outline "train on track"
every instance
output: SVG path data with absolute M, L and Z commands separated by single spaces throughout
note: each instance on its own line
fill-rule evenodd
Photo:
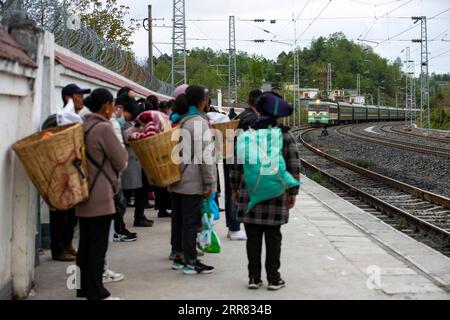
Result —
M 357 104 L 353 104 L 342 102 L 334 102 L 317 100 L 315 101 L 309 101 L 305 103 L 308 111 L 308 122 L 311 127 L 323 127 L 342 124 L 366 122 L 389 121 L 400 121 L 405 120 L 405 109 L 385 106 L 378 106 Z M 418 114 L 419 110 L 413 110 L 414 114 Z

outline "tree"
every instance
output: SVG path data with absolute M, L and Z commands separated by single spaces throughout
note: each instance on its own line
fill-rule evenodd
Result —
M 116 44 L 127 51 L 131 51 L 131 47 L 133 44 L 131 37 L 135 31 L 140 28 L 140 24 L 134 19 L 130 19 L 129 23 L 126 23 L 125 18 L 129 13 L 131 7 L 124 5 L 119 5 L 117 0 L 67 0 L 66 3 L 71 10 L 79 15 L 82 22 L 83 22 L 90 27 L 100 36 L 106 40 Z

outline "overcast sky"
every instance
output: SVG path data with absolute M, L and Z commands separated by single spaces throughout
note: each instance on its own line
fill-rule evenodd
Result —
M 417 61 L 416 73 L 420 73 L 420 44 L 411 43 L 411 39 L 420 37 L 420 25 L 388 41 L 382 41 L 398 34 L 414 25 L 410 16 L 428 16 L 428 34 L 429 40 L 430 66 L 430 72 L 444 73 L 450 71 L 450 0 L 295 0 L 186 0 L 186 12 L 187 20 L 221 20 L 219 21 L 187 21 L 187 47 L 210 47 L 216 50 L 228 48 L 228 17 L 233 14 L 236 18 L 236 34 L 238 50 L 259 54 L 274 60 L 280 52 L 290 50 L 290 46 L 286 44 L 268 42 L 261 45 L 244 40 L 263 39 L 275 39 L 282 42 L 293 43 L 294 31 L 293 14 L 296 18 L 304 10 L 296 24 L 300 47 L 308 46 L 311 39 L 341 31 L 350 39 L 362 38 L 368 40 L 365 44 L 373 46 L 376 52 L 391 60 L 405 55 L 401 52 L 405 47 L 410 46 L 412 59 Z M 156 26 L 167 26 L 154 28 L 154 41 L 161 52 L 171 54 L 172 46 L 165 43 L 171 43 L 172 33 L 172 26 L 173 0 L 157 0 L 153 1 L 141 0 L 120 0 L 131 7 L 130 17 L 142 19 L 147 16 L 147 4 L 153 4 L 153 18 L 166 19 L 153 21 Z M 139 57 L 146 57 L 148 52 L 146 31 L 142 29 L 135 34 L 133 49 Z M 263 19 L 276 20 L 275 25 L 269 22 L 259 23 L 240 21 L 248 19 Z M 440 13 L 442 14 L 433 19 L 429 19 Z M 374 42 L 382 42 L 377 46 Z M 155 55 L 160 55 L 155 49 Z M 271 33 L 264 32 L 263 28 Z

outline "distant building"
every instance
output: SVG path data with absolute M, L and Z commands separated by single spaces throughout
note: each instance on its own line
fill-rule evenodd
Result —
M 331 100 L 339 102 L 344 102 L 345 100 L 345 90 L 343 89 L 341 90 L 333 90 L 329 96 L 328 98 Z
M 358 95 L 356 90 L 347 90 L 343 89 L 341 90 L 335 90 L 330 94 L 329 99 L 337 102 L 343 102 L 359 104 L 365 104 L 366 100 L 365 96 Z
M 261 88 L 262 91 L 265 92 L 273 91 L 273 88 L 272 83 L 268 82 L 264 82 Z
M 317 98 L 319 94 L 319 89 L 315 88 L 301 88 L 300 87 L 299 92 L 300 99 L 306 100 L 311 99 L 313 100 Z
M 350 95 L 348 101 L 350 103 L 361 104 L 365 104 L 366 102 L 366 98 L 364 96 Z

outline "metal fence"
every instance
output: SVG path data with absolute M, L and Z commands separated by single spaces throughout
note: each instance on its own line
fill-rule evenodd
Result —
M 101 37 L 92 29 L 88 26 L 80 22 L 75 15 L 71 14 L 62 3 L 57 0 L 0 0 L 0 14 L 4 17 L 18 11 L 24 12 L 28 17 L 36 22 L 42 28 L 54 34 L 56 43 L 89 60 L 99 64 L 151 90 L 168 95 L 174 90 L 171 84 L 161 81 L 151 74 L 147 65 L 139 64 L 133 54 L 122 49 L 117 45 L 108 41 Z

